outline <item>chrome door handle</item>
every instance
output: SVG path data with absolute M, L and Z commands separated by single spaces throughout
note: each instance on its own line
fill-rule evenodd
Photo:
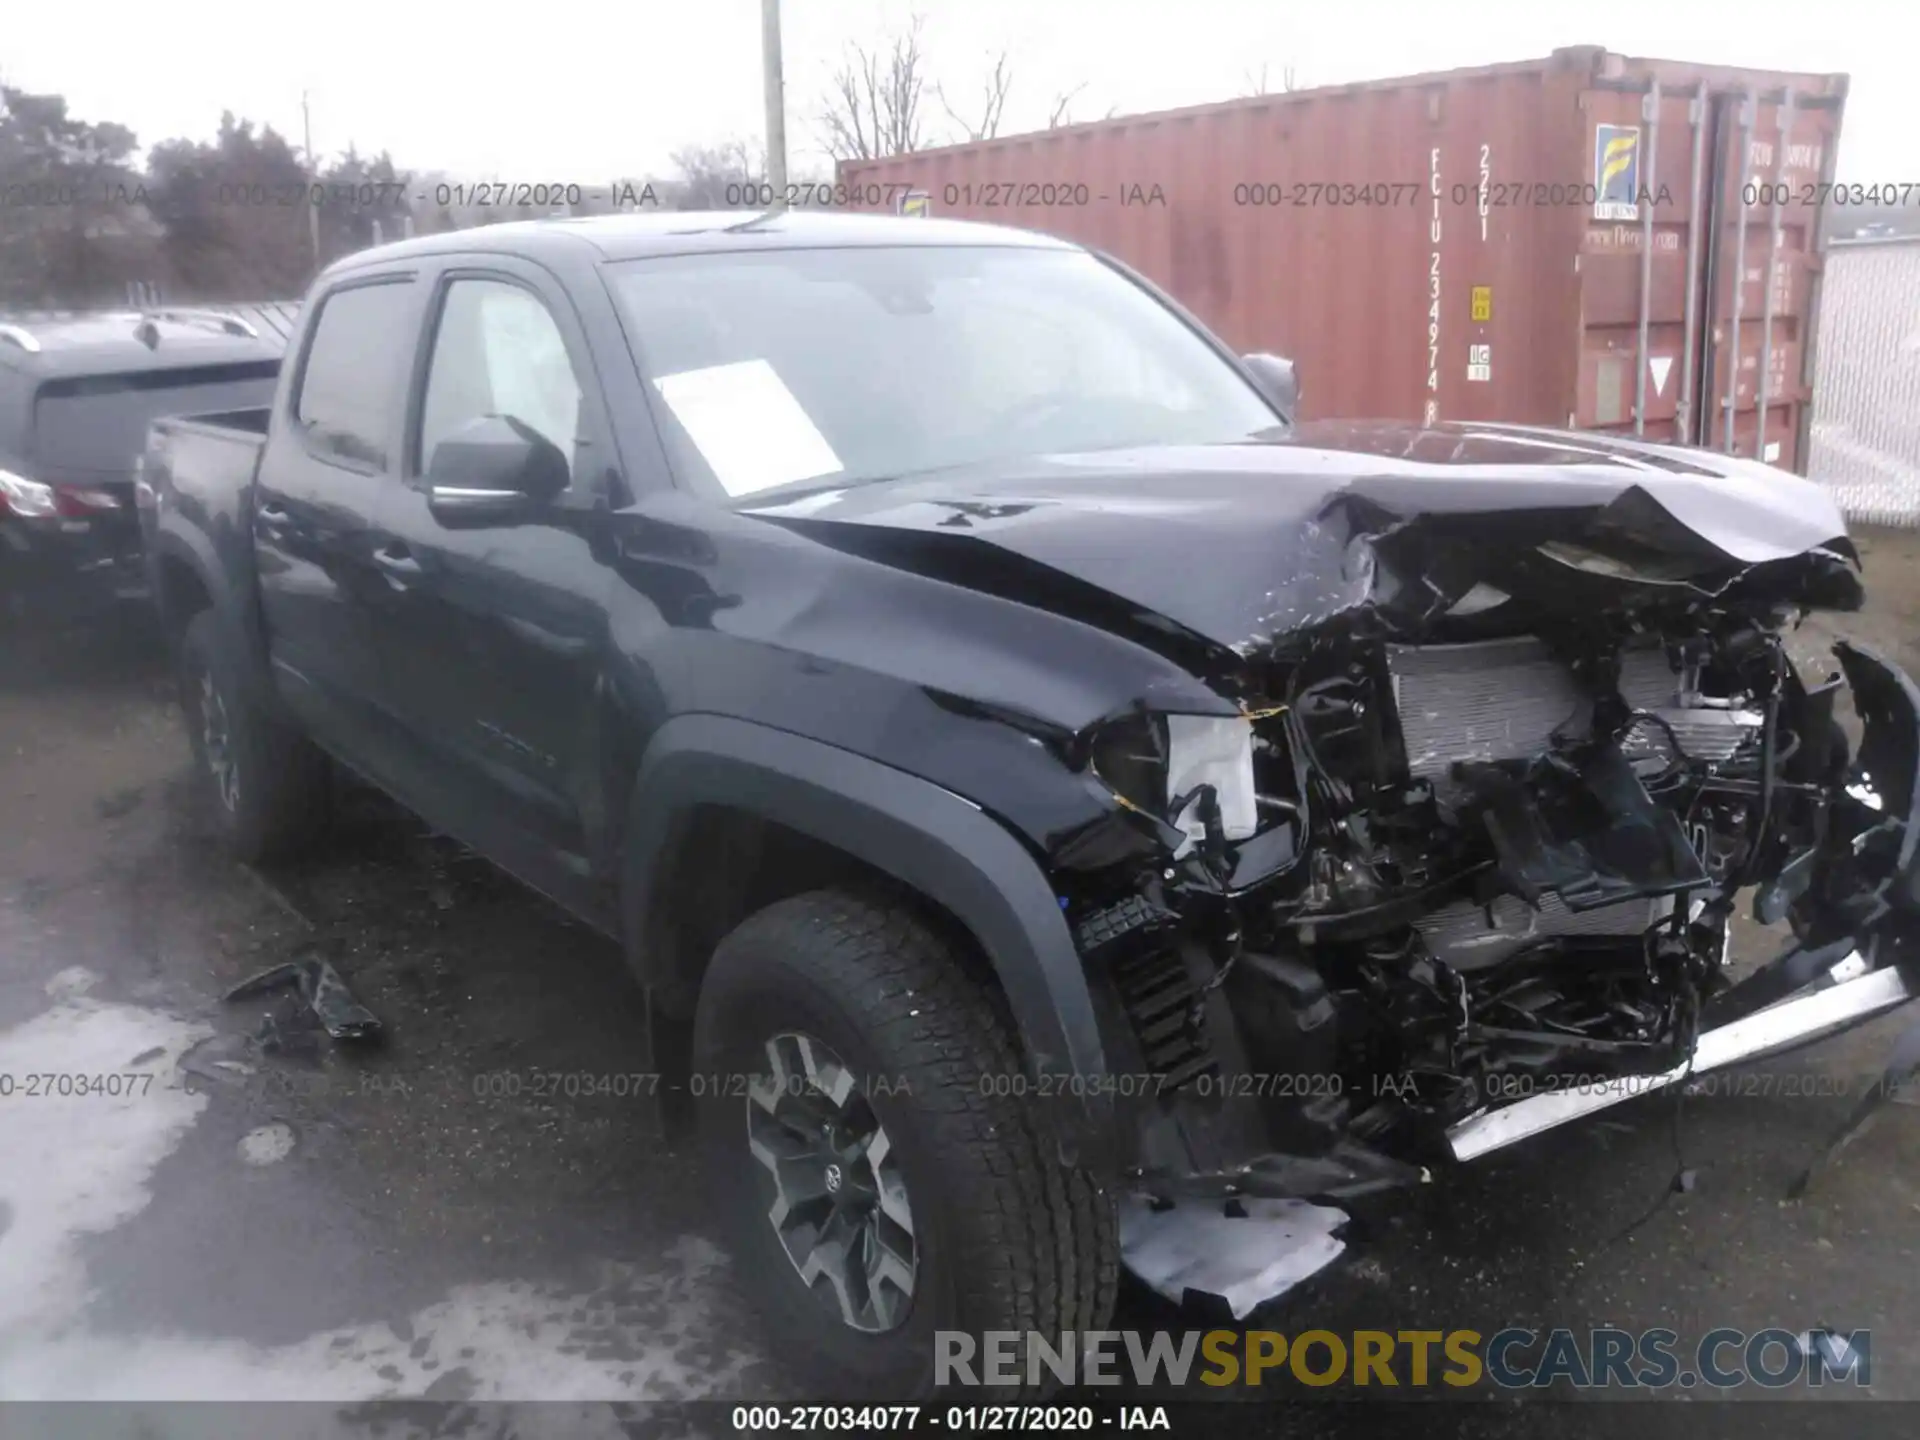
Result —
M 396 588 L 405 588 L 406 581 L 419 578 L 423 572 L 423 566 L 402 546 L 391 544 L 378 547 L 373 553 L 374 560 Z

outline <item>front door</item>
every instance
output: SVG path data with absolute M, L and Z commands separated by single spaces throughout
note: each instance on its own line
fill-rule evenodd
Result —
M 573 903 L 588 883 L 586 827 L 600 788 L 595 688 L 604 667 L 609 572 L 596 561 L 589 545 L 612 456 L 605 417 L 576 318 L 564 294 L 539 267 L 500 257 L 472 269 L 450 268 L 434 287 L 426 359 L 410 421 L 408 477 L 388 513 L 390 606 L 382 643 L 404 719 L 425 761 L 440 770 L 441 822 L 555 897 Z M 487 416 L 510 417 L 553 441 L 569 459 L 569 493 L 507 523 L 438 517 L 430 503 L 436 446 L 463 427 Z

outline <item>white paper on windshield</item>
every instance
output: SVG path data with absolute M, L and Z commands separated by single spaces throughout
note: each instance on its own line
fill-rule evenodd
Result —
M 764 358 L 683 372 L 655 379 L 656 386 L 729 495 L 740 496 L 841 471 L 841 461 L 771 365 Z

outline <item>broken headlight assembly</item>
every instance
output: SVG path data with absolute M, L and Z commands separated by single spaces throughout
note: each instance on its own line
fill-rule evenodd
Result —
M 1173 714 L 1142 711 L 1103 726 L 1093 738 L 1090 754 L 1091 771 L 1124 807 L 1147 818 L 1160 833 L 1174 860 L 1183 861 L 1214 849 L 1238 848 L 1229 872 L 1236 884 L 1243 882 L 1252 867 L 1271 870 L 1266 845 L 1243 844 L 1281 829 L 1292 853 L 1290 821 L 1298 815 L 1297 803 L 1277 791 L 1290 788 L 1288 772 L 1272 740 L 1255 724 L 1262 716 Z M 1208 855 L 1212 864 L 1230 857 Z

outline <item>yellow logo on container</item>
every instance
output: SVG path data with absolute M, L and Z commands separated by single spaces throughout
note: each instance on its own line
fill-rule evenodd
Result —
M 1638 167 L 1640 128 L 1601 124 L 1596 127 L 1594 155 L 1595 218 L 1606 220 L 1635 220 L 1638 216 Z

